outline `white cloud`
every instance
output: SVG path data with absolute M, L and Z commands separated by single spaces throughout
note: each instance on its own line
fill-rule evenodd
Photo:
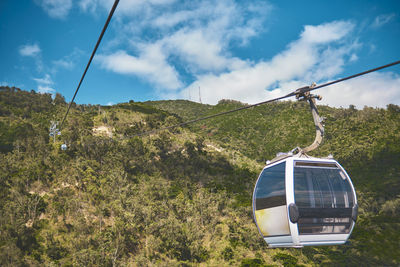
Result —
M 361 47 L 361 44 L 356 41 L 348 43 L 339 45 L 338 47 L 334 47 L 329 45 L 321 50 L 319 55 L 319 59 L 313 67 L 313 70 L 307 74 L 304 78 L 307 80 L 313 80 L 317 81 L 333 77 L 343 71 L 346 61 L 352 62 L 357 59 L 355 53 L 352 52 Z
M 37 69 L 40 73 L 43 69 L 43 64 L 41 56 L 41 50 L 38 44 L 27 44 L 19 47 L 19 51 L 18 49 L 20 55 L 26 57 L 30 57 L 34 59 L 36 66 Z
M 322 104 L 329 104 L 330 106 L 343 107 L 347 107 L 351 104 L 355 105 L 358 108 L 363 108 L 364 106 L 379 107 L 384 108 L 389 103 L 400 105 L 400 75 L 390 72 L 376 72 L 324 88 L 316 92 L 323 95 Z
M 39 85 L 37 91 L 37 92 L 42 94 L 49 93 L 53 95 L 55 94 L 56 90 L 48 86 L 45 86 Z
M 125 15 L 140 14 L 146 13 L 151 11 L 154 6 L 164 6 L 169 5 L 177 1 L 175 0 L 124 0 L 119 3 L 116 11 L 116 15 Z M 80 0 L 78 4 L 81 9 L 86 12 L 88 11 L 94 13 L 98 11 L 98 9 L 104 9 L 109 11 L 112 6 L 114 2 L 113 0 Z
M 48 15 L 53 18 L 61 19 L 65 19 L 67 16 L 72 7 L 72 0 L 35 0 L 36 3 L 41 6 Z
M 195 74 L 200 72 L 207 71 L 217 72 L 228 69 L 236 69 L 245 65 L 244 61 L 232 56 L 229 52 L 229 47 L 233 42 L 238 41 L 242 45 L 247 43 L 249 38 L 255 36 L 258 32 L 262 30 L 261 23 L 270 10 L 270 7 L 263 3 L 253 4 L 246 6 L 240 6 L 237 2 L 227 0 L 215 2 L 204 1 L 197 5 L 185 10 L 163 14 L 153 21 L 152 26 L 159 27 L 163 30 L 166 28 L 173 28 L 159 41 L 165 44 L 169 54 L 178 56 L 185 65 L 189 64 L 191 68 L 190 71 Z M 245 12 L 252 14 L 246 18 Z
M 51 78 L 49 74 L 44 74 L 46 75 L 42 78 L 33 78 L 33 80 L 34 80 L 39 84 L 46 85 L 50 85 L 54 84 L 54 83 Z
M 396 15 L 393 13 L 391 14 L 384 14 L 377 16 L 371 25 L 371 27 L 376 29 L 379 28 L 388 23 L 394 19 Z
M 152 21 L 153 26 L 161 28 L 170 28 L 176 26 L 177 24 L 182 23 L 189 20 L 195 16 L 199 13 L 192 10 L 181 10 L 183 11 L 178 11 L 174 13 L 169 13 L 161 15 Z
M 354 53 L 353 53 L 350 58 L 349 60 L 350 62 L 354 62 L 358 60 L 358 56 Z
M 21 56 L 25 56 L 34 57 L 40 54 L 41 50 L 38 44 L 31 44 L 33 45 L 26 44 L 28 45 L 24 45 L 19 48 L 19 52 Z
M 52 62 L 55 66 L 60 67 L 67 69 L 72 69 L 74 66 L 74 62 L 70 61 L 72 60 L 62 59 L 58 59 L 60 60 L 55 60 Z
M 197 80 L 186 88 L 176 97 L 184 97 L 188 95 L 188 90 L 196 90 L 200 85 L 202 98 L 203 102 L 213 104 L 217 103 L 222 98 L 234 99 L 249 103 L 254 103 L 284 95 L 305 84 L 311 81 L 318 81 L 322 79 L 328 79 L 341 72 L 346 59 L 360 46 L 355 42 L 349 42 L 347 39 L 354 26 L 351 22 L 338 21 L 315 26 L 305 26 L 303 31 L 300 35 L 299 39 L 289 44 L 286 50 L 275 56 L 271 60 L 254 63 L 247 62 L 243 67 L 217 75 L 213 74 L 199 75 Z M 277 87 L 278 89 L 271 90 Z
M 88 11 L 94 13 L 96 10 L 98 5 L 98 1 L 96 0 L 80 0 L 78 4 L 82 11 L 86 12 Z
M 226 70 L 231 70 L 243 67 L 247 63 L 237 57 L 233 57 L 229 52 L 229 46 L 232 42 L 239 41 L 239 43 L 244 44 L 261 29 L 261 22 L 270 10 L 268 6 L 259 4 L 258 9 L 255 9 L 256 4 L 249 5 L 248 7 L 239 6 L 236 2 L 227 0 L 215 2 L 204 1 L 183 10 L 164 13 L 151 22 L 151 26 L 158 27 L 163 31 L 167 32 L 158 42 L 163 44 L 168 55 L 173 55 L 179 57 L 180 63 L 185 65 L 185 69 L 194 74 L 198 74 L 204 72 L 212 72 L 216 73 Z M 257 16 L 261 9 L 266 13 L 262 16 Z M 245 12 L 253 13 L 245 20 Z
M 306 25 L 301 35 L 302 42 L 307 42 L 315 44 L 321 44 L 339 40 L 341 39 L 354 29 L 354 25 L 352 23 L 345 21 L 338 21 L 331 23 L 326 23 L 316 26 Z
M 52 94 L 53 99 L 55 96 L 56 91 L 55 89 L 51 87 L 54 83 L 51 78 L 49 74 L 44 74 L 46 75 L 42 78 L 33 78 L 33 80 L 37 82 L 38 85 L 37 92 L 43 94 L 48 93 Z
M 172 3 L 177 2 L 174 0 L 129 0 L 125 1 L 121 1 L 119 8 L 121 14 L 128 15 L 136 14 L 143 11 L 148 12 L 154 7 L 160 7 L 172 4 Z
M 75 49 L 69 54 L 57 60 L 52 61 L 52 62 L 56 68 L 62 68 L 70 70 L 75 66 L 75 64 L 81 55 L 84 54 L 83 51 L 77 48 L 73 48 Z
M 226 69 L 234 69 L 244 65 L 241 59 L 228 57 L 223 55 L 223 46 L 219 40 L 208 35 L 208 33 L 203 30 L 190 30 L 186 31 L 182 30 L 175 33 L 171 36 L 166 38 L 161 41 L 168 49 L 168 53 L 178 55 L 181 61 L 189 63 L 193 72 L 200 71 L 220 71 Z
M 117 53 L 110 53 L 106 56 L 100 56 L 101 65 L 108 70 L 124 74 L 134 74 L 157 86 L 160 90 L 174 90 L 182 88 L 183 84 L 176 70 L 184 71 L 185 75 L 196 76 L 208 73 L 220 73 L 224 71 L 244 68 L 249 63 L 230 54 L 231 45 L 245 45 L 251 37 L 255 36 L 259 31 L 263 31 L 262 22 L 271 9 L 266 3 L 260 1 L 250 4 L 238 3 L 232 0 L 206 1 L 127 1 L 122 3 L 121 9 L 116 21 L 120 26 L 118 40 L 114 40 L 114 45 L 117 46 L 123 43 L 129 43 L 137 56 L 131 56 L 126 48 Z M 105 1 L 84 0 L 85 8 L 89 9 L 99 5 L 104 7 L 110 4 Z M 151 56 L 148 51 L 152 51 L 157 48 L 155 55 Z M 147 30 L 151 35 L 146 34 L 146 40 L 142 37 Z M 134 16 L 130 16 L 131 12 L 136 12 Z M 156 64 L 150 67 L 149 63 Z
M 159 88 L 165 88 L 169 90 L 174 90 L 180 88 L 182 84 L 179 79 L 177 71 L 167 63 L 166 59 L 159 44 L 153 44 L 155 45 L 142 47 L 141 55 L 137 57 L 130 55 L 125 51 L 118 51 L 109 55 L 100 55 L 97 59 L 103 68 L 119 73 L 124 74 L 137 75 L 145 78 Z
M 376 50 L 377 48 L 375 44 L 370 44 L 369 47 L 369 54 L 373 54 Z

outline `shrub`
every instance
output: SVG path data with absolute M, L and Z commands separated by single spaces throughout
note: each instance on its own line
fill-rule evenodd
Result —
M 278 253 L 274 255 L 273 258 L 274 261 L 279 261 L 286 267 L 291 267 L 300 266 L 297 264 L 298 260 L 296 258 L 288 254 L 282 253 Z
M 258 258 L 254 258 L 250 259 L 246 258 L 248 259 L 243 259 L 240 265 L 240 267 L 262 267 L 266 266 L 263 260 Z

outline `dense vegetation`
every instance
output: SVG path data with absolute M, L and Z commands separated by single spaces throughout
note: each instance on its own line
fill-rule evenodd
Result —
M 244 105 L 238 102 L 225 100 L 214 106 L 200 104 L 187 101 L 130 102 L 109 107 L 86 105 L 75 105 L 55 143 L 48 135 L 49 121 L 58 120 L 66 109 L 65 99 L 59 94 L 53 100 L 50 95 L 23 91 L 16 88 L 0 87 L 0 266 L 35 266 L 50 265 L 73 266 L 124 266 L 128 265 L 195 266 L 244 266 L 385 265 L 396 266 L 400 264 L 400 107 L 391 104 L 385 109 L 366 108 L 357 111 L 354 107 L 337 109 L 323 106 L 319 108 L 321 115 L 326 117 L 326 136 L 324 144 L 314 155 L 325 156 L 332 153 L 348 171 L 356 187 L 360 206 L 360 215 L 349 243 L 339 247 L 320 247 L 297 249 L 267 249 L 251 218 L 251 195 L 255 180 L 265 160 L 273 158 L 275 153 L 306 145 L 314 139 L 314 128 L 306 103 L 282 102 L 255 108 L 232 115 L 217 118 L 190 126 L 141 137 L 135 134 L 174 124 L 194 117 L 212 114 Z M 65 142 L 69 149 L 61 152 L 60 145 Z

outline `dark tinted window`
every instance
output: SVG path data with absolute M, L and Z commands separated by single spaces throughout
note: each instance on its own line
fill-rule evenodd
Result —
M 350 232 L 352 222 L 350 218 L 300 218 L 298 222 L 299 233 L 302 234 L 346 234 Z
M 286 205 L 285 182 L 285 162 L 266 168 L 265 168 L 261 174 L 257 184 L 255 192 L 256 202 L 256 210 L 264 209 L 279 206 Z
M 298 222 L 299 233 L 303 234 L 334 233 L 348 233 L 352 224 L 351 215 L 351 210 L 354 204 L 353 192 L 349 181 L 341 169 L 330 166 L 323 167 L 318 165 L 300 164 L 296 164 L 294 170 L 295 201 L 300 213 L 300 218 Z

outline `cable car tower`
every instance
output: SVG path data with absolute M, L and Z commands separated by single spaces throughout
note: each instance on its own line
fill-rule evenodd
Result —
M 61 133 L 59 129 L 58 128 L 58 121 L 51 121 L 51 124 L 49 128 L 49 136 L 52 137 L 53 137 L 53 143 L 55 143 L 55 141 L 56 135 L 60 135 Z
M 49 136 L 52 137 L 53 137 L 53 143 L 55 143 L 57 134 L 58 135 L 61 135 L 61 132 L 58 127 L 59 122 L 57 121 L 51 121 L 51 124 L 49 128 Z M 60 148 L 64 151 L 67 150 L 67 146 L 66 143 L 63 143 Z
M 358 208 L 355 190 L 349 176 L 340 164 L 330 156 L 326 158 L 320 158 L 310 157 L 307 153 L 315 149 L 321 144 L 324 133 L 323 119 L 319 115 L 316 105 L 315 100 L 322 97 L 310 94 L 309 89 L 315 87 L 314 84 L 297 90 L 296 98 L 301 101 L 307 101 L 310 106 L 316 129 L 316 137 L 312 144 L 304 148 L 296 148 L 287 153 L 280 153 L 275 159 L 268 161 L 257 180 L 253 194 L 253 216 L 259 232 L 270 247 L 297 247 L 321 245 L 335 245 L 344 244 L 348 239 L 354 227 L 357 216 Z M 304 94 L 302 89 L 307 89 Z

